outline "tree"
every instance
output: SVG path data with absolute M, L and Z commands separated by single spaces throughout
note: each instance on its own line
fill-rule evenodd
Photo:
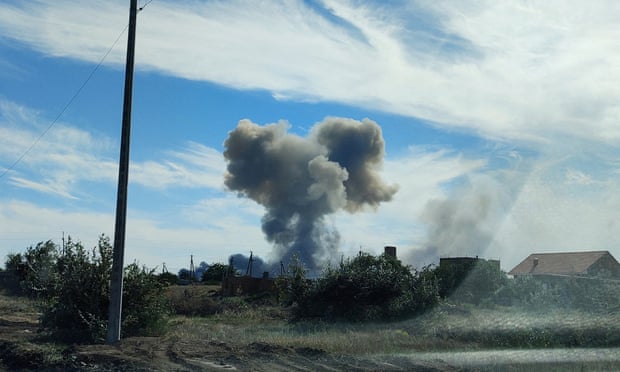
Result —
M 356 321 L 389 319 L 402 317 L 425 308 L 421 306 L 414 290 L 422 287 L 429 292 L 422 299 L 426 301 L 430 299 L 436 303 L 437 294 L 436 285 L 428 284 L 427 281 L 432 282 L 432 276 L 423 270 L 424 277 L 418 277 L 414 275 L 409 267 L 404 265 L 397 259 L 386 255 L 374 256 L 362 253 L 352 259 L 348 259 L 337 268 L 328 268 L 318 280 L 311 284 L 304 280 L 302 274 L 297 281 L 299 287 L 295 289 L 294 284 L 296 280 L 292 278 L 293 284 L 289 285 L 293 296 L 292 300 L 298 304 L 294 309 L 294 315 L 300 318 L 319 318 L 335 320 L 352 320 Z M 420 283 L 426 284 L 420 287 Z
M 169 272 L 164 272 L 158 275 L 158 277 L 159 281 L 163 284 L 169 286 L 178 284 L 179 279 L 177 275 Z
M 306 278 L 307 270 L 305 267 L 298 254 L 294 254 L 288 267 L 288 275 L 279 277 L 276 281 L 276 285 L 278 289 L 280 301 L 286 306 L 297 305 L 297 310 L 293 312 L 298 314 L 296 315 L 303 318 L 305 315 L 304 311 L 299 310 L 299 307 L 306 306 L 307 301 L 310 301 L 309 292 L 311 285 Z
M 192 279 L 190 270 L 186 269 L 187 268 L 183 268 L 179 270 L 178 275 L 179 280 L 192 282 L 196 280 L 196 277 L 193 278 Z
M 470 261 L 459 264 L 448 265 L 438 267 L 435 272 L 440 284 L 439 294 L 443 297 L 469 303 L 478 304 L 482 301 L 491 297 L 498 289 L 506 284 L 507 278 L 505 274 L 500 270 L 499 265 L 491 261 L 481 260 Z
M 220 283 L 225 275 L 229 272 L 229 265 L 221 263 L 215 263 L 211 265 L 203 272 L 201 280 L 206 283 Z
M 14 270 L 19 278 L 22 289 L 31 295 L 44 295 L 50 284 L 54 279 L 53 277 L 55 273 L 54 267 L 58 254 L 55 244 L 50 240 L 44 242 L 40 242 L 35 246 L 28 247 L 24 253 L 9 254 L 5 263 L 5 267 L 10 270 Z

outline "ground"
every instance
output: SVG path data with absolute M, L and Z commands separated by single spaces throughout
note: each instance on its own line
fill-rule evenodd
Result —
M 45 338 L 39 330 L 37 310 L 30 299 L 0 293 L 0 370 L 167 371 L 214 371 L 231 370 L 254 371 L 538 371 L 620 370 L 620 350 L 614 346 L 599 348 L 528 348 L 520 350 L 487 347 L 467 349 L 463 344 L 445 337 L 451 334 L 455 339 L 475 329 L 469 325 L 487 319 L 487 328 L 539 327 L 539 317 L 507 317 L 496 312 L 472 313 L 460 311 L 449 314 L 449 324 L 443 324 L 445 319 L 434 315 L 424 320 L 369 327 L 348 326 L 340 328 L 329 325 L 297 326 L 291 326 L 260 309 L 256 311 L 249 310 L 236 318 L 234 314 L 208 317 L 178 317 L 173 321 L 172 330 L 162 337 L 136 337 L 124 339 L 117 345 L 72 345 L 60 344 Z M 593 318 L 581 323 L 583 335 L 591 324 L 609 328 L 618 323 L 616 318 L 610 319 Z M 567 316 L 547 318 L 559 319 L 557 327 L 578 322 Z M 440 335 L 440 339 L 429 340 L 430 333 Z M 616 334 L 617 328 L 612 328 L 609 332 Z
M 262 371 L 294 371 L 321 370 L 342 371 L 407 370 L 426 370 L 433 371 L 439 369 L 420 363 L 407 362 L 397 365 L 388 358 L 384 360 L 373 360 L 356 356 L 346 356 L 328 353 L 322 350 L 308 347 L 287 347 L 261 342 L 253 342 L 242 347 L 215 340 L 185 340 L 177 335 L 158 337 L 135 337 L 124 339 L 117 345 L 64 345 L 45 339 L 39 331 L 38 314 L 32 302 L 26 298 L 0 293 L 0 369 L 13 370 L 71 369 L 89 371 L 219 371 L 223 370 Z M 442 368 L 438 370 L 451 370 L 451 368 Z

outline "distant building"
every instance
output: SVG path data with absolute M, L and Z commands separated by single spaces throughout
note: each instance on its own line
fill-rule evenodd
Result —
M 620 265 L 616 259 L 607 251 L 589 251 L 587 252 L 542 253 L 535 253 L 530 255 L 524 260 L 512 269 L 508 274 L 515 276 L 568 276 L 591 277 L 601 277 L 620 278 Z

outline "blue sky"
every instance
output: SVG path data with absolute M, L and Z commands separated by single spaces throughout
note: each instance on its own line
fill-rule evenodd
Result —
M 476 255 L 500 260 L 507 271 L 532 252 L 608 250 L 619 259 L 620 155 L 620 46 L 619 5 L 614 1 L 528 3 L 520 1 L 390 1 L 186 1 L 140 0 L 146 7 L 138 14 L 126 259 L 154 267 L 165 263 L 171 271 L 188 266 L 192 253 L 196 261 L 225 262 L 230 254 L 253 252 L 266 259 L 278 260 L 260 228 L 264 207 L 225 188 L 224 141 L 242 118 L 262 126 L 287 120 L 289 133 L 306 138 L 314 126 L 329 117 L 374 120 L 382 129 L 386 153 L 379 173 L 383 181 L 399 188 L 391 201 L 352 214 L 342 209 L 326 216 L 326 224 L 340 233 L 339 251 L 346 256 L 361 250 L 378 254 L 386 244 L 398 246 L 400 258 L 415 266 L 436 262 L 440 255 Z M 84 2 L 63 0 L 9 1 L 0 2 L 0 174 L 0 256 L 50 238 L 59 244 L 63 232 L 93 247 L 99 234 L 113 234 L 123 87 L 128 1 Z M 113 44 L 113 49 L 72 102 L 72 98 Z M 25 154 L 52 123 L 51 129 Z

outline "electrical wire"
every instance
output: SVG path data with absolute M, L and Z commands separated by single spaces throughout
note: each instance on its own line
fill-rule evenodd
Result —
M 150 4 L 153 0 L 150 0 L 146 2 L 143 6 L 139 7 L 138 11 L 139 10 L 140 11 L 145 10 L 143 9 L 147 7 L 146 6 Z
M 114 48 L 120 39 L 127 30 L 129 25 L 126 25 L 113 43 L 89 74 L 85 80 L 68 101 L 67 103 L 60 112 L 48 126 L 35 140 L 13 163 L 0 174 L 0 179 L 1 179 L 18 165 L 25 157 L 54 126 L 79 95 L 85 87 L 102 65 L 105 60 Z M 140 10 L 144 9 L 153 0 L 149 0 L 145 5 L 140 8 Z

